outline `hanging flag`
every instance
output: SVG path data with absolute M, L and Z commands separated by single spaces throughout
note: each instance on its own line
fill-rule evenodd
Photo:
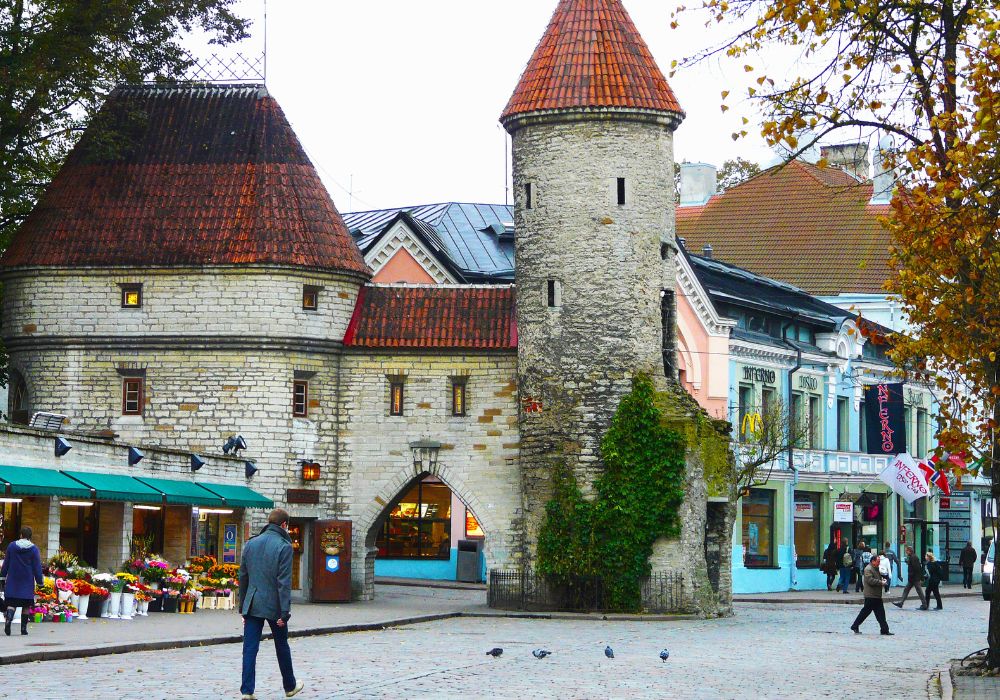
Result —
M 934 466 L 923 461 L 918 464 L 918 467 L 928 484 L 932 484 L 936 486 L 948 497 L 951 493 L 950 486 L 946 473 L 940 469 L 934 468 L 939 464 L 933 456 L 930 461 Z
M 906 501 L 911 504 L 919 498 L 929 496 L 930 492 L 923 472 L 908 453 L 901 453 L 894 458 L 880 474 L 879 478 Z

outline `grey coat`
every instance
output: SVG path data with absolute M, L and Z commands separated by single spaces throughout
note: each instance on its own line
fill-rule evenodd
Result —
M 293 551 L 289 534 L 283 528 L 270 523 L 258 536 L 253 538 L 245 545 L 239 571 L 239 590 L 242 614 L 276 621 L 290 613 Z

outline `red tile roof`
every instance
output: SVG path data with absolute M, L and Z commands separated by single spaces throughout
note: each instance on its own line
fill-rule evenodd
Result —
M 513 286 L 403 286 L 369 285 L 361 288 L 353 316 L 349 324 L 344 340 L 346 346 L 374 348 L 507 349 L 518 347 L 515 314 L 515 292 Z
M 0 260 L 0 266 L 163 266 L 231 264 L 277 264 L 341 270 L 369 275 L 367 265 L 277 102 L 258 86 L 147 86 L 123 87 L 114 90 Z
M 529 112 L 587 107 L 634 108 L 671 112 L 683 115 L 680 105 L 620 0 L 561 0 L 501 117 L 501 121 Z
M 883 282 L 891 275 L 889 264 L 889 234 L 878 221 L 890 208 L 886 205 L 871 205 L 872 183 L 858 181 L 844 171 L 795 161 L 784 167 L 772 168 L 721 194 L 713 197 L 703 206 L 677 208 L 676 227 L 678 237 L 684 238 L 689 251 L 700 254 L 706 244 L 712 245 L 714 257 L 764 276 L 790 283 L 815 295 L 831 295 L 841 293 L 880 293 Z

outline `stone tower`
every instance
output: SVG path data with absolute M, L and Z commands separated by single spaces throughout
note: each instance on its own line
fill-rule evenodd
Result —
M 599 446 L 622 395 L 630 389 L 632 375 L 642 371 L 664 385 L 661 298 L 671 304 L 674 275 L 673 133 L 685 114 L 620 0 L 560 0 L 550 23 L 529 62 L 500 120 L 512 137 L 515 207 L 519 393 L 521 400 L 521 456 L 528 555 L 530 559 L 549 493 L 551 467 L 564 459 L 586 492 L 601 468 Z

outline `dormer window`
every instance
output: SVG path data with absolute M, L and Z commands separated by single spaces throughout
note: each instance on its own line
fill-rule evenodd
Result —
M 137 309 L 142 307 L 142 284 L 138 283 L 120 284 L 121 294 L 121 308 L 126 309 Z

